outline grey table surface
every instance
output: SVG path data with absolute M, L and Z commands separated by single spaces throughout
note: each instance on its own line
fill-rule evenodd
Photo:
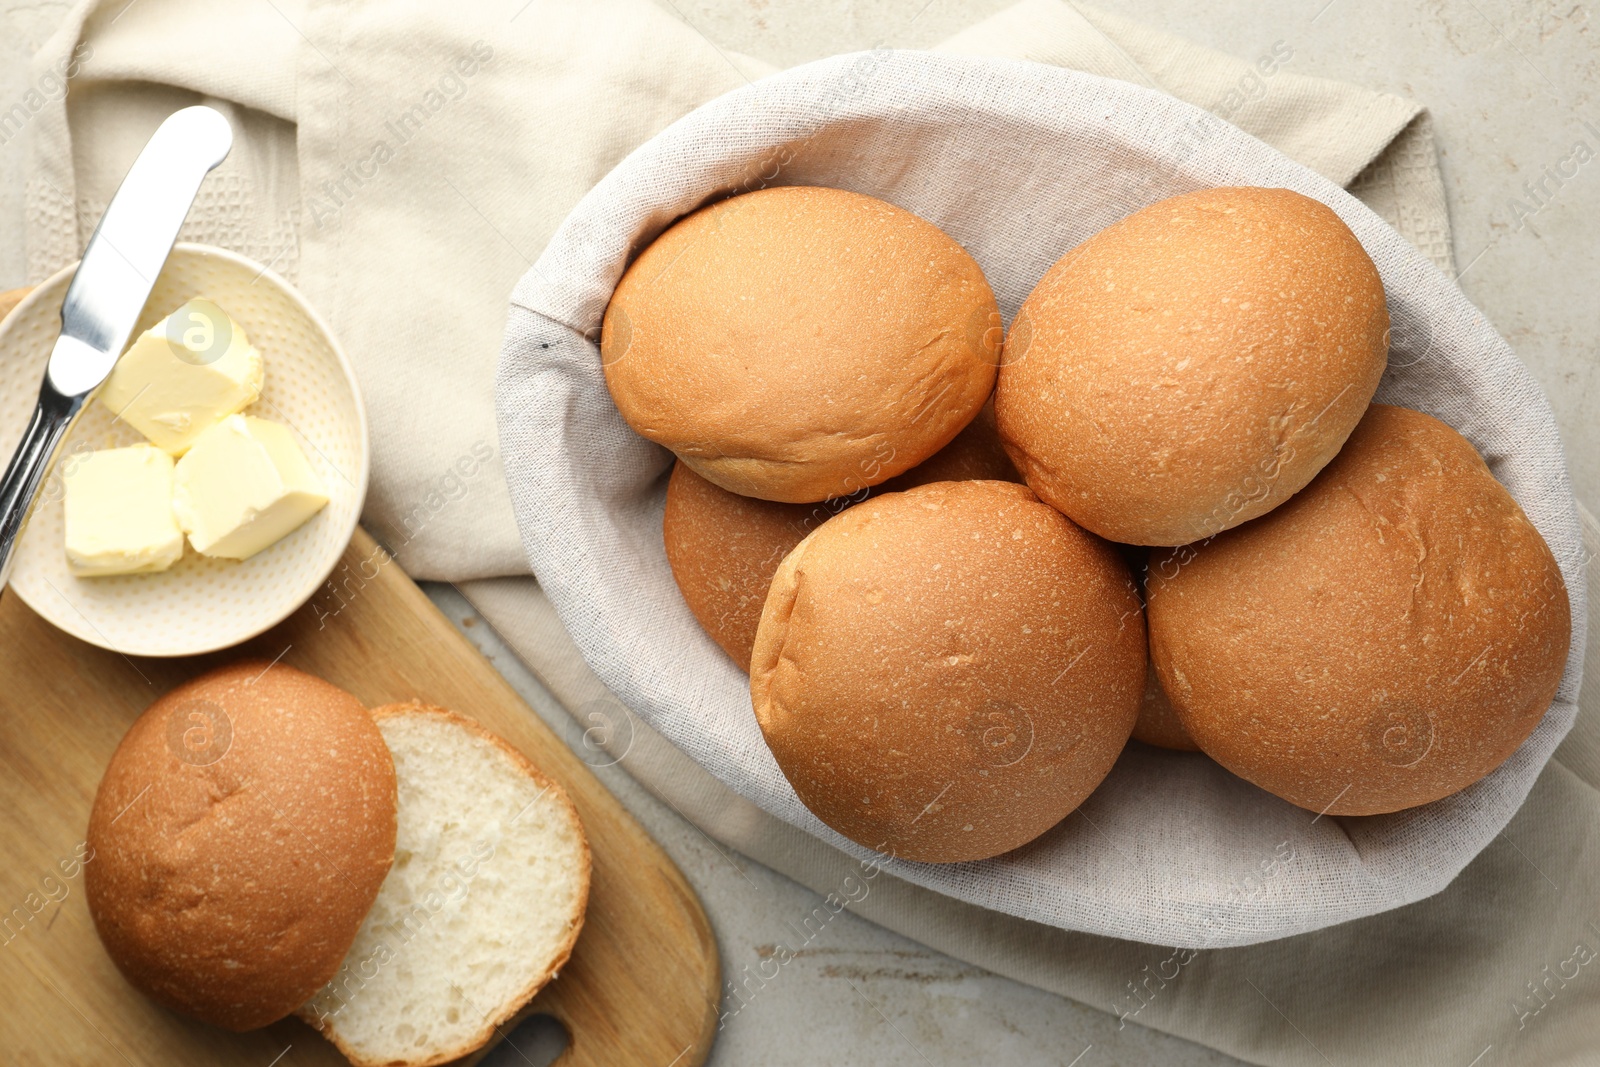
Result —
M 1293 47 L 1292 69 L 1394 92 L 1426 103 L 1434 118 L 1454 231 L 1460 283 L 1541 380 L 1558 415 L 1578 496 L 1592 506 L 1600 500 L 1600 306 L 1591 289 L 1600 226 L 1600 47 L 1586 9 L 1568 0 L 1429 0 L 1415 4 L 1339 0 L 1101 0 L 1101 5 L 1223 51 L 1249 58 L 1282 41 Z M 1093 1067 L 1156 1064 L 1217 1065 L 1238 1062 L 1215 1051 L 1138 1026 L 945 957 L 846 912 L 720 1031 L 710 1062 L 721 1065 L 869 1062 L 878 1067 L 915 1067 L 976 1062 Z M 875 45 L 928 46 L 1008 4 L 1009 0 L 660 0 L 664 9 L 719 46 L 784 66 Z M 814 893 L 725 849 L 642 789 L 618 767 L 596 771 L 677 862 L 700 894 L 717 932 L 727 978 L 735 976 L 820 902 Z M 428 593 L 567 742 L 582 749 L 572 720 L 453 587 L 430 583 Z M 19 97 L 27 85 L 26 61 L 68 9 L 60 0 L 0 0 L 0 102 Z M 21 151 L 15 142 L 0 147 L 0 222 L 11 239 L 0 242 L 0 290 L 23 283 Z M 560 1034 L 537 1022 L 519 1031 L 488 1061 L 495 1067 L 548 1062 L 560 1048 Z M 1580 164 L 1567 163 L 1580 140 L 1590 149 Z

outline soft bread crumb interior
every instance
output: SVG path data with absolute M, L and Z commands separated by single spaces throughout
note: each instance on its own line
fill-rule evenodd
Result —
M 588 863 L 581 829 L 569 807 L 495 744 L 445 717 L 419 710 L 380 718 L 379 727 L 393 755 L 398 781 L 398 830 L 394 864 L 338 974 L 299 1014 L 327 1032 L 356 1063 L 413 1064 L 441 1062 L 477 1048 L 564 956 L 585 905 Z

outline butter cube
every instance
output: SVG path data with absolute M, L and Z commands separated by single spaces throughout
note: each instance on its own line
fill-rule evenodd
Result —
M 65 547 L 70 573 L 84 577 L 154 572 L 168 569 L 183 554 L 183 536 L 172 512 L 174 462 L 168 454 L 148 443 L 69 456 L 62 460 Z
M 286 426 L 252 416 L 232 415 L 201 435 L 176 466 L 172 509 L 194 548 L 205 555 L 242 560 L 260 552 L 299 527 L 328 502 L 326 490 Z
M 174 457 L 182 455 L 202 433 L 260 398 L 264 375 L 262 356 L 249 342 L 242 327 L 213 302 L 199 298 L 188 301 L 136 339 L 118 361 L 99 394 L 100 402 Z

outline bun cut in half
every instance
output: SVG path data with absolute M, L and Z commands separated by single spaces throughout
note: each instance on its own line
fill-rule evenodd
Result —
M 591 854 L 578 814 L 562 788 L 539 772 L 522 753 L 472 720 L 445 709 L 414 703 L 382 706 L 371 712 L 394 756 L 399 782 L 399 827 L 395 864 L 336 975 L 295 1013 L 330 1039 L 356 1067 L 431 1067 L 467 1056 L 487 1044 L 567 962 L 584 923 L 591 875 Z
M 1146 641 L 1136 589 L 1118 551 L 1043 504 L 1024 486 L 996 481 L 938 482 L 865 501 L 816 530 L 782 562 L 766 601 L 751 665 L 751 693 L 758 722 L 777 762 L 807 807 L 834 830 L 867 847 L 915 861 L 950 862 L 989 858 L 1031 841 L 1072 812 L 1108 773 L 1129 736 L 1143 692 Z
M 665 446 L 703 477 L 731 492 L 782 502 L 811 502 L 853 494 L 913 467 L 943 448 L 971 419 L 993 389 L 1001 339 L 997 302 L 979 266 L 952 237 L 910 212 L 869 196 L 824 187 L 777 187 L 733 197 L 681 219 L 646 248 L 620 280 L 604 317 L 601 352 L 606 383 L 623 418 L 642 436 Z
M 396 776 L 388 748 L 367 709 L 350 693 L 284 664 L 244 661 L 214 671 L 169 691 L 136 720 L 112 756 L 94 801 L 87 838 L 95 859 L 84 868 L 88 907 L 108 954 L 131 983 L 162 1005 L 228 1029 L 242 1031 L 264 1026 L 292 1013 L 334 975 L 376 897 L 392 862 L 396 837 Z
M 1075 248 L 1047 272 L 1023 304 L 1009 332 L 996 398 L 1000 432 L 1017 467 L 1038 495 L 1082 526 L 1113 541 L 1154 546 L 1185 545 L 1265 514 L 1305 486 L 1339 449 L 1368 406 L 1386 364 L 1388 313 L 1379 273 L 1353 233 L 1328 206 L 1283 188 L 1217 188 L 1161 200 L 1110 226 Z
M 1559 685 L 1570 641 L 1570 604 L 1559 568 L 1544 540 L 1466 440 L 1443 422 L 1409 409 L 1374 404 L 1336 459 L 1302 492 L 1270 514 L 1208 542 L 1152 559 L 1147 584 L 1151 652 L 1164 689 L 1199 748 L 1233 772 L 1304 809 L 1336 815 L 1371 815 L 1418 806 L 1459 791 L 1495 769 L 1516 750 L 1543 716 Z

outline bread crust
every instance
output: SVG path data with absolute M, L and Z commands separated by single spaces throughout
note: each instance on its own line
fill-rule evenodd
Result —
M 992 397 L 949 444 L 924 462 L 876 487 L 876 493 L 902 492 L 918 486 L 943 481 L 990 480 L 1023 483 L 1023 478 L 1012 463 L 1001 442 Z
M 996 397 L 1000 432 L 1012 459 L 1036 493 L 1082 526 L 1113 541 L 1156 546 L 1186 545 L 1266 513 L 1306 485 L 1339 450 L 1376 390 L 1386 362 L 1389 319 L 1381 278 L 1359 241 L 1329 207 L 1287 189 L 1217 188 L 1173 197 L 1144 208 L 1088 239 L 1053 265 L 1030 294 L 1010 327 Z
M 1307 810 L 1337 815 L 1377 815 L 1423 804 L 1461 790 L 1499 766 L 1525 740 L 1552 701 L 1564 669 L 1571 632 L 1570 608 L 1560 569 L 1542 537 L 1467 441 L 1445 424 L 1420 412 L 1374 404 L 1336 459 L 1305 490 L 1272 513 L 1208 542 L 1153 559 L 1147 585 L 1152 655 L 1164 689 L 1199 747 L 1234 773 Z
M 849 497 L 812 504 L 788 504 L 742 496 L 717 486 L 680 461 L 675 464 L 668 485 L 663 521 L 663 539 L 674 580 L 698 623 L 742 669 L 748 670 L 763 607 L 772 578 L 785 556 L 818 526 L 857 501 Z
M 1138 715 L 1131 734 L 1134 740 L 1156 747 L 1177 751 L 1200 751 L 1199 747 L 1188 733 L 1171 702 L 1161 687 L 1158 673 L 1152 663 L 1147 670 L 1145 687 Z
M 521 773 L 540 786 L 542 792 L 563 807 L 576 827 L 582 848 L 580 871 L 582 886 L 578 911 L 572 921 L 570 934 L 548 966 L 531 980 L 519 994 L 500 1005 L 474 1038 L 424 1057 L 404 1060 L 387 1060 L 365 1057 L 342 1041 L 337 1027 L 319 1026 L 314 1013 L 297 1009 L 295 1015 L 322 1032 L 355 1067 L 435 1067 L 464 1057 L 480 1049 L 546 985 L 555 977 L 570 958 L 585 920 L 592 872 L 592 853 L 577 809 L 561 785 L 546 775 L 517 748 L 473 719 L 448 709 L 415 701 L 383 705 L 372 709 L 370 714 L 375 722 L 398 716 L 424 715 L 436 718 L 463 729 L 492 744 L 509 758 Z
M 957 242 L 927 221 L 877 198 L 825 187 L 775 187 L 723 200 L 679 220 L 642 252 L 621 278 L 605 314 L 600 348 L 606 382 L 622 416 L 638 433 L 669 448 L 707 480 L 738 494 L 798 504 L 851 495 L 913 467 L 947 445 L 993 391 L 1001 337 L 997 304 L 980 268 Z
M 949 445 L 920 465 L 869 491 L 813 504 L 787 504 L 738 495 L 709 482 L 681 461 L 674 465 L 666 495 L 662 533 L 668 562 L 679 589 L 701 627 L 747 672 L 762 611 L 772 578 L 784 557 L 816 527 L 871 493 L 895 492 L 942 480 L 1021 480 L 1000 444 L 991 405 L 986 405 Z
M 244 661 L 219 668 L 176 688 L 156 701 L 134 722 L 109 763 L 93 804 L 87 838 L 96 860 L 84 868 L 88 907 L 110 957 L 133 985 L 169 1008 L 233 1030 L 260 1028 L 289 1014 L 332 977 L 355 938 L 392 862 L 396 829 L 396 781 L 388 750 L 361 701 L 329 683 L 280 663 Z
M 912 861 L 950 862 L 991 857 L 1029 842 L 1068 815 L 1108 773 L 1133 728 L 1144 680 L 1146 645 L 1137 592 L 1119 552 L 1039 501 L 1024 485 L 992 481 L 942 482 L 868 500 L 821 527 L 784 559 L 766 602 L 752 662 L 751 693 L 757 719 L 776 760 L 802 800 L 823 822 L 860 844 Z

